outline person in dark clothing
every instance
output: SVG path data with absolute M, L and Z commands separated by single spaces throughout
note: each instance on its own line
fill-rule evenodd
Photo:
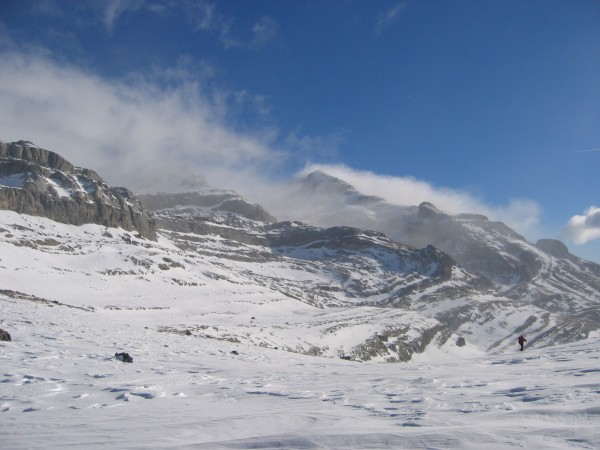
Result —
M 520 346 L 520 351 L 524 351 L 524 344 L 527 340 L 525 339 L 523 335 L 520 335 L 518 339 L 518 342 Z

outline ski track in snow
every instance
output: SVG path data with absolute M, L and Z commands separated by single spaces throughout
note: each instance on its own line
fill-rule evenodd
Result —
M 455 361 L 435 362 L 422 355 L 419 361 L 403 364 L 360 363 L 302 355 L 276 350 L 160 332 L 144 325 L 147 313 L 138 311 L 91 312 L 13 299 L 1 299 L 2 324 L 10 323 L 14 341 L 0 343 L 0 440 L 2 449 L 95 448 L 432 448 L 600 448 L 600 340 L 596 340 L 549 349 L 501 353 Z M 129 351 L 135 359 L 131 365 L 113 359 L 115 351 Z

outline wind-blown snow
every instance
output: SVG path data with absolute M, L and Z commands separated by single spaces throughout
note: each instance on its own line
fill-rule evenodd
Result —
M 92 225 L 76 227 L 2 210 L 0 225 L 0 327 L 12 333 L 12 342 L 0 342 L 0 447 L 4 449 L 99 448 L 207 448 L 302 448 L 361 449 L 378 448 L 600 448 L 600 335 L 575 344 L 518 351 L 516 342 L 487 353 L 471 343 L 457 353 L 455 347 L 431 347 L 408 363 L 354 362 L 337 358 L 333 349 L 369 337 L 373 324 L 423 320 L 414 313 L 374 307 L 319 309 L 254 284 L 226 264 L 241 270 L 247 262 L 223 261 L 182 252 L 163 236 L 155 244 L 124 231 Z M 318 338 L 325 341 L 333 352 L 325 357 L 296 354 L 290 342 L 304 349 Z M 307 274 L 267 264 L 259 270 L 277 272 L 279 276 Z M 124 350 L 134 358 L 133 364 L 122 363 L 113 356 Z

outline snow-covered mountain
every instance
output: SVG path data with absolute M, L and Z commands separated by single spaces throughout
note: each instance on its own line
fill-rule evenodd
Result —
M 383 232 L 391 239 L 419 248 L 432 245 L 446 253 L 467 270 L 481 275 L 493 282 L 497 290 L 507 297 L 532 303 L 544 309 L 574 313 L 586 311 L 600 304 L 600 265 L 582 259 L 570 254 L 566 246 L 558 240 L 543 239 L 533 244 L 501 222 L 492 222 L 482 215 L 468 213 L 455 215 L 446 214 L 430 203 L 423 203 L 417 206 L 400 206 L 391 204 L 378 197 L 363 195 L 346 182 L 321 172 L 314 172 L 298 182 L 293 196 L 312 206 L 312 216 L 315 223 L 329 225 L 332 215 L 342 217 L 346 225 Z
M 482 268 L 433 245 L 409 245 L 372 229 L 344 226 L 316 227 L 297 222 L 277 222 L 269 213 L 233 192 L 207 188 L 188 193 L 146 195 L 141 202 L 126 190 L 111 188 L 90 170 L 75 168 L 58 155 L 23 142 L 0 145 L 0 293 L 0 328 L 12 334 L 12 342 L 0 342 L 0 436 L 3 448 L 110 447 L 129 448 L 377 448 L 389 447 L 502 448 L 508 445 L 596 447 L 600 443 L 593 424 L 600 408 L 600 384 L 592 379 L 597 370 L 600 321 L 597 281 L 598 266 L 575 257 L 554 240 L 531 245 L 507 227 L 476 216 L 448 216 L 426 204 L 394 211 L 381 200 L 354 192 L 347 196 L 356 212 L 375 218 L 384 211 L 394 214 L 414 241 L 419 226 L 435 237 L 434 244 L 465 242 L 462 255 L 476 254 L 469 247 L 481 248 L 480 260 L 501 261 Z M 318 174 L 311 178 L 315 187 L 344 196 L 354 188 Z M 523 275 L 508 277 L 506 270 L 520 250 Z M 527 335 L 527 353 L 516 353 L 516 335 Z M 113 359 L 114 353 L 132 352 L 133 366 Z M 156 231 L 148 234 L 130 218 L 140 216 Z M 526 421 L 528 427 L 508 438 L 505 430 Z M 558 421 L 571 424 L 549 435 L 548 428 Z M 371 364 L 380 362 L 406 362 L 401 365 Z
M 19 267 L 20 262 L 54 258 L 53 269 L 34 267 L 34 273 L 51 273 L 38 283 L 5 282 L 0 288 L 21 295 L 32 295 L 52 301 L 64 301 L 49 294 L 48 285 L 67 269 L 73 280 L 82 277 L 88 283 L 80 288 L 88 290 L 110 278 L 117 292 L 137 291 L 141 279 L 151 286 L 151 292 L 163 285 L 166 298 L 212 297 L 212 279 L 221 279 L 223 291 L 236 298 L 240 289 L 254 297 L 266 297 L 276 305 L 282 300 L 312 312 L 297 324 L 285 308 L 278 313 L 278 322 L 257 333 L 254 321 L 232 325 L 210 336 L 306 353 L 364 360 L 404 361 L 431 345 L 459 353 L 468 345 L 483 350 L 513 346 L 515 334 L 527 332 L 530 346 L 544 346 L 581 340 L 600 327 L 598 265 L 577 259 L 552 241 L 533 246 L 503 224 L 472 215 L 448 216 L 427 203 L 416 207 L 394 207 L 376 198 L 363 196 L 346 183 L 317 172 L 308 177 L 305 188 L 337 195 L 366 217 L 394 216 L 398 231 L 411 245 L 427 243 L 418 231 L 449 254 L 429 244 L 415 247 L 392 240 L 382 233 L 344 226 L 320 228 L 297 222 L 278 222 L 259 205 L 250 204 L 234 192 L 208 188 L 189 193 L 142 195 L 143 204 L 153 210 L 151 219 L 133 194 L 127 193 L 127 201 L 114 195 L 127 190 L 110 188 L 88 169 L 76 169 L 58 155 L 23 141 L 2 145 L 0 199 L 21 197 L 49 210 L 28 209 L 26 200 L 3 206 L 19 213 L 28 212 L 68 223 L 94 222 L 105 227 L 88 228 L 83 239 L 79 228 L 66 227 L 58 231 L 53 223 L 38 217 L 3 215 L 5 259 L 17 250 L 28 253 L 7 267 Z M 144 216 L 144 223 L 158 227 L 156 242 L 154 233 L 126 233 L 133 228 L 106 220 L 103 214 L 86 214 L 83 221 L 73 216 L 66 220 L 52 212 L 57 201 L 62 205 L 85 203 L 89 210 L 116 210 L 110 196 L 121 206 L 120 217 Z M 166 320 L 160 329 L 178 332 L 203 329 L 193 322 L 176 325 Z M 99 257 L 105 263 L 96 267 L 87 262 L 88 254 L 102 255 L 107 250 L 117 258 Z M 113 304 L 102 296 L 87 305 L 75 302 L 77 306 L 107 307 Z M 134 307 L 144 307 L 157 301 L 145 296 Z M 186 317 L 193 313 L 196 303 L 188 298 L 189 310 Z M 44 186 L 31 198 L 31 185 Z M 301 327 L 302 339 L 291 339 Z M 110 297 L 129 302 L 116 293 Z M 119 225 L 126 230 L 106 228 Z

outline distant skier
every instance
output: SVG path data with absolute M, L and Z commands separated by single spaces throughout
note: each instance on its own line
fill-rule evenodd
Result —
M 524 345 L 527 340 L 525 339 L 523 335 L 520 335 L 518 339 L 518 342 L 520 346 L 520 351 L 524 351 Z

